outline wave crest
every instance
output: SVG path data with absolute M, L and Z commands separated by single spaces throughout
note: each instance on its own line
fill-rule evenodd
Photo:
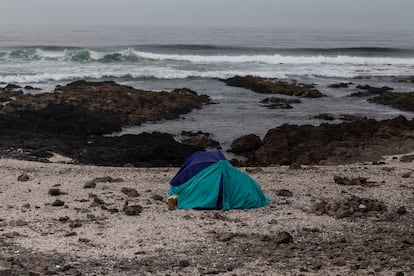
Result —
M 191 54 L 169 54 L 146 51 L 140 51 L 130 48 L 118 51 L 93 50 L 89 49 L 68 49 L 40 47 L 11 50 L 7 52 L 0 52 L 0 59 L 11 61 L 15 60 L 28 61 L 38 61 L 42 60 L 57 61 L 68 61 L 82 63 L 94 62 L 111 63 L 136 63 L 145 61 L 150 62 L 157 62 L 170 61 L 182 63 L 204 64 L 251 63 L 276 65 L 281 64 L 351 64 L 355 65 L 378 64 L 407 65 L 414 65 L 414 58 L 368 56 L 348 55 L 354 51 L 361 51 L 361 48 L 349 48 L 347 54 L 343 54 L 337 49 L 330 49 L 330 54 L 316 54 L 316 49 L 308 50 L 306 54 L 293 54 L 287 50 L 289 54 L 270 53 L 262 54 L 217 54 L 213 55 Z M 324 49 L 323 52 L 329 51 L 328 49 Z M 335 56 L 331 53 L 338 53 Z M 391 49 L 386 49 L 386 51 L 391 51 Z M 376 47 L 376 51 L 380 51 Z

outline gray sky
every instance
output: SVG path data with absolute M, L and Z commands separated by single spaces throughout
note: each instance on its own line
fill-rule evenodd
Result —
M 82 25 L 86 24 L 97 25 L 148 25 L 239 26 L 316 27 L 365 28 L 414 29 L 414 0 L 0 0 L 1 7 L 0 16 L 0 24 L 43 25 Z

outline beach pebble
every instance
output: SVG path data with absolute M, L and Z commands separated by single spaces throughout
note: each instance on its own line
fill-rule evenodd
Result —
M 152 196 L 152 200 L 153 199 L 156 201 L 163 201 L 163 197 L 157 194 L 156 194 Z
M 59 207 L 63 206 L 65 203 L 65 202 L 59 199 L 56 199 L 52 204 L 52 206 Z
M 290 191 L 286 189 L 281 189 L 276 191 L 277 196 L 290 197 L 294 196 L 292 195 L 294 194 Z
M 61 190 L 58 188 L 51 188 L 50 190 L 49 188 L 48 194 L 52 196 L 58 196 L 63 194 Z
M 96 186 L 96 184 L 94 180 L 90 180 L 92 181 L 88 181 L 84 184 L 83 188 L 88 189 L 97 187 Z
M 30 180 L 30 178 L 28 174 L 24 173 L 24 174 L 19 175 L 17 179 L 17 180 L 21 182 L 25 182 Z
M 125 194 L 129 197 L 137 197 L 141 195 L 137 192 L 137 190 L 136 189 L 127 187 L 122 187 L 121 192 Z
M 293 241 L 293 239 L 292 235 L 287 232 L 283 231 L 282 231 L 278 233 L 277 234 L 273 239 L 276 244 L 285 244 L 289 243 Z
M 402 215 L 407 213 L 407 211 L 405 207 L 406 206 L 402 206 L 398 208 L 397 211 L 398 214 Z
M 130 202 L 126 201 L 124 206 L 123 209 L 124 213 L 129 216 L 136 216 L 140 214 L 142 212 L 143 208 L 142 206 L 138 205 L 129 205 L 129 203 Z

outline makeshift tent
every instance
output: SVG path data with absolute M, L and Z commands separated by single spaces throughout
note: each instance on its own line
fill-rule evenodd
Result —
M 170 183 L 170 196 L 177 195 L 178 208 L 183 209 L 193 208 L 198 209 L 222 209 L 224 210 L 257 208 L 265 206 L 269 203 L 269 199 L 264 195 L 258 183 L 246 174 L 240 171 L 229 163 L 220 151 L 203 151 L 195 153 L 189 157 L 187 159 Z

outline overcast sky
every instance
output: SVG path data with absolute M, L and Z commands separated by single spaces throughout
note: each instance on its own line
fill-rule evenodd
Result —
M 239 26 L 316 27 L 365 28 L 414 29 L 414 0 L 0 0 L 1 7 L 0 14 L 0 24 L 43 25 L 82 25 L 86 24 L 97 25 L 144 25 Z

